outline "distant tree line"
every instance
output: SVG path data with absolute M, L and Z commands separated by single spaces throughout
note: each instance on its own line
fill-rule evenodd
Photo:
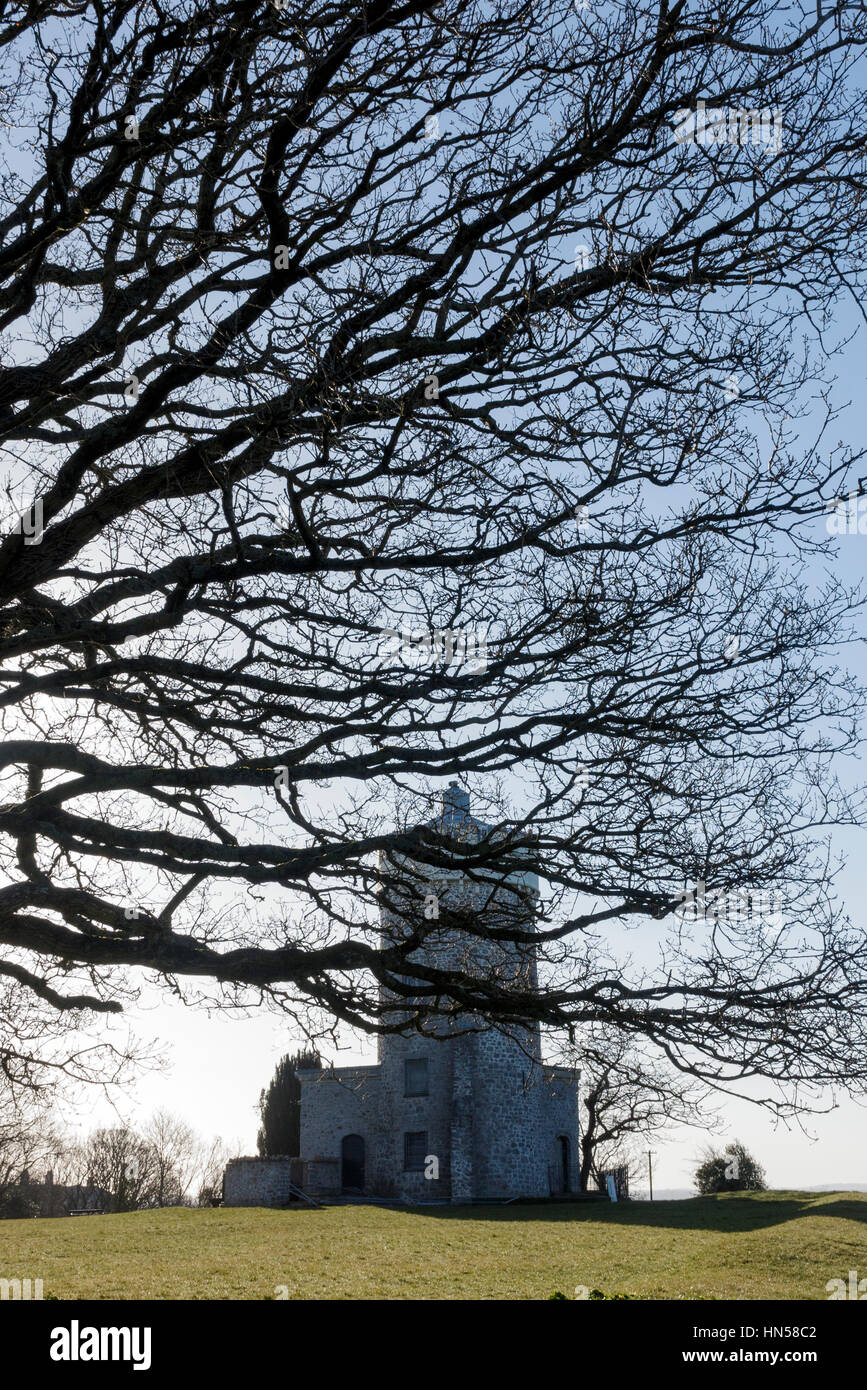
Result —
M 231 1152 L 222 1140 L 202 1141 L 182 1119 L 160 1109 L 140 1131 L 124 1125 L 96 1129 L 81 1143 L 65 1139 L 44 1113 L 34 1108 L 31 1112 L 0 1118 L 0 1218 L 59 1216 L 74 1210 L 122 1212 L 182 1205 L 208 1205 L 221 1195 L 223 1170 Z
M 204 1142 L 183 1119 L 159 1109 L 141 1129 L 121 1125 L 95 1129 L 82 1141 L 71 1140 L 56 1123 L 56 1107 L 64 1093 L 56 1088 L 6 1086 L 0 1089 L 0 1219 L 63 1215 L 76 1209 L 122 1212 L 181 1205 L 207 1206 L 221 1197 L 224 1165 L 236 1154 L 220 1139 Z M 323 1063 L 315 1049 L 302 1049 L 281 1058 L 267 1087 L 259 1093 L 258 1154 L 297 1156 L 300 1152 L 300 1085 L 294 1073 L 301 1068 L 320 1068 Z

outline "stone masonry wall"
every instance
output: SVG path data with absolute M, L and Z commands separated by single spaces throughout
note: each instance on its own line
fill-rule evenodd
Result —
M 529 1045 L 530 1056 L 526 1055 L 519 1041 L 493 1029 L 476 1038 L 476 1062 L 473 1077 L 473 1194 L 476 1199 L 518 1196 L 536 1197 L 549 1195 L 547 1127 L 544 1114 L 545 1095 L 541 1071 L 532 1058 L 535 1040 Z
M 376 1188 L 381 1195 L 405 1196 L 419 1200 L 449 1199 L 450 1177 L 452 1073 L 455 1050 L 468 1040 L 443 1041 L 414 1034 L 407 1037 L 387 1036 L 381 1049 L 380 1123 L 382 1136 Z M 425 1156 L 436 1158 L 438 1178 L 426 1178 L 423 1171 L 407 1171 L 404 1166 L 404 1139 L 405 1133 L 426 1133 Z M 406 1096 L 405 1062 L 423 1058 L 428 1064 L 428 1094 L 424 1096 Z
M 380 1135 L 379 1112 L 380 1083 L 379 1068 L 373 1065 L 323 1070 L 303 1070 L 297 1073 L 301 1086 L 301 1152 L 308 1165 L 312 1196 L 320 1174 L 325 1175 L 327 1170 L 319 1164 L 320 1160 L 340 1160 L 342 1140 L 348 1134 L 359 1134 L 365 1143 L 365 1189 L 370 1189 L 372 1179 L 380 1168 Z M 339 1163 L 336 1182 L 340 1182 Z M 330 1186 L 334 1187 L 334 1178 L 329 1178 Z M 321 1184 L 316 1190 L 326 1191 Z
M 285 1157 L 262 1158 L 258 1157 L 244 1157 L 230 1160 L 225 1169 L 223 1189 L 223 1203 L 227 1206 L 282 1206 L 288 1201 L 292 1167 L 298 1161 Z
M 579 1189 L 580 1155 L 579 1150 L 579 1075 L 575 1069 L 562 1067 L 545 1067 L 542 1088 L 544 1097 L 542 1109 L 553 1191 L 558 1193 L 561 1189 L 560 1172 L 562 1162 L 559 1141 L 560 1135 L 569 1139 L 569 1191 L 576 1193 Z

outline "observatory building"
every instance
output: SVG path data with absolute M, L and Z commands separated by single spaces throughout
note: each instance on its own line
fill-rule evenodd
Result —
M 457 1203 L 553 1195 L 578 1189 L 578 1071 L 542 1064 L 540 1027 L 505 1031 L 485 1025 L 468 1031 L 464 1018 L 451 1027 L 446 1019 L 428 1027 L 429 1034 L 384 1034 L 379 1038 L 376 1064 L 297 1072 L 301 1087 L 301 1159 L 237 1159 L 226 1168 L 225 1204 L 280 1204 L 287 1199 L 290 1180 L 311 1196 L 357 1196 Z M 481 868 L 472 874 L 413 863 L 406 903 L 435 902 L 439 909 L 479 911 L 495 928 L 498 913 L 521 913 L 532 924 L 536 878 L 526 873 L 494 885 Z M 524 974 L 535 980 L 536 948 L 470 937 L 433 922 L 415 959 L 440 968 L 459 964 L 465 973 L 485 977 Z M 444 795 L 441 815 L 432 828 L 470 847 L 491 831 L 470 814 L 469 795 L 453 783 Z M 399 866 L 397 889 L 391 888 L 380 921 L 386 939 L 407 930 L 401 919 Z

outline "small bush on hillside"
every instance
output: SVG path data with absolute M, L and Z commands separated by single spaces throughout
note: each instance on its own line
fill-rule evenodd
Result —
M 739 1141 L 727 1145 L 721 1154 L 711 1149 L 696 1170 L 693 1182 L 702 1196 L 731 1191 L 767 1191 L 764 1170 Z

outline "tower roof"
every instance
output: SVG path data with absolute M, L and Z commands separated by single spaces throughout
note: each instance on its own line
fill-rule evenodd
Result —
M 443 814 L 446 815 L 446 808 L 452 807 L 457 812 L 469 814 L 470 802 L 469 793 L 460 787 L 459 782 L 452 780 L 443 795 L 442 799 L 443 805 Z
M 495 829 L 492 825 L 471 814 L 470 794 L 453 779 L 442 794 L 440 814 L 434 819 L 426 823 L 427 827 L 439 833 L 470 844 L 475 844 Z M 527 871 L 518 870 L 508 875 L 506 882 L 514 885 L 519 883 L 538 892 L 538 879 L 535 874 Z M 479 872 L 483 878 L 485 870 Z
M 442 794 L 440 814 L 426 825 L 442 834 L 449 834 L 457 838 L 474 841 L 481 838 L 492 829 L 490 825 L 471 815 L 470 810 L 470 794 L 458 782 L 453 780 Z

